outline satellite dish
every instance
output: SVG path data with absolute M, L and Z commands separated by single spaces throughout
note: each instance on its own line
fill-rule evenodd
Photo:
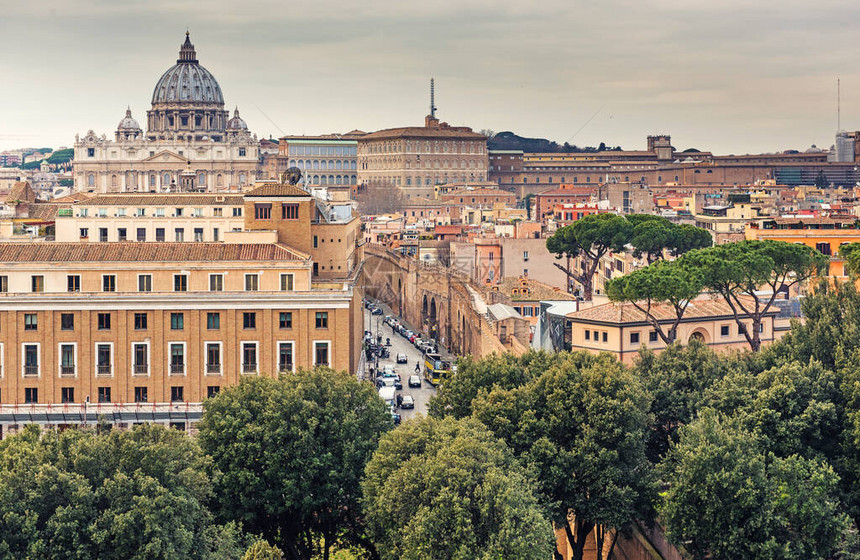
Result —
M 296 185 L 301 181 L 302 177 L 302 172 L 300 168 L 294 167 L 289 167 L 281 176 L 281 183 L 285 184 Z

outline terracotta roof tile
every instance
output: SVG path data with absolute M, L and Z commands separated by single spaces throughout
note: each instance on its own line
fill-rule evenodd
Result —
M 243 205 L 243 195 L 229 195 L 209 193 L 135 193 L 133 194 L 108 194 L 98 195 L 76 202 L 80 206 L 153 206 L 172 205 L 181 206 L 185 205 L 192 206 L 198 205 L 202 206 L 219 205 Z
M 47 242 L 45 243 L 0 243 L 0 262 L 55 262 L 59 263 L 78 262 L 162 262 L 225 261 L 257 261 L 262 260 L 285 261 L 306 260 L 309 256 L 280 244 L 272 244 L 178 243 L 125 242 L 103 243 L 77 243 Z
M 486 140 L 487 136 L 468 130 L 459 130 L 455 127 L 449 128 L 419 127 L 402 127 L 382 130 L 367 134 L 360 138 L 361 141 L 389 138 L 410 137 L 435 138 L 441 137 L 448 138 L 459 138 L 479 140 Z
M 576 296 L 566 293 L 563 289 L 556 290 L 553 286 L 531 279 L 523 279 L 510 277 L 506 277 L 502 281 L 500 288 L 502 292 L 510 296 L 513 302 L 532 301 L 573 301 L 577 299 Z M 526 294 L 520 291 L 525 287 L 530 291 Z M 515 294 L 514 289 L 519 291 Z
M 646 322 L 645 315 L 634 307 L 632 303 L 627 302 L 623 303 L 607 303 L 567 314 L 567 317 L 575 321 L 600 323 L 621 324 L 639 323 Z M 689 305 L 684 315 L 684 320 L 731 316 L 733 311 L 722 298 L 705 295 L 693 300 Z M 652 314 L 660 321 L 672 321 L 675 316 L 673 306 L 666 304 L 657 304 L 652 306 Z M 752 305 L 752 298 L 742 296 L 741 299 L 748 307 Z M 779 310 L 774 307 L 767 314 L 776 314 Z
M 245 197 L 311 197 L 310 193 L 296 186 L 287 184 L 278 184 L 276 185 L 264 185 L 253 189 L 245 193 Z

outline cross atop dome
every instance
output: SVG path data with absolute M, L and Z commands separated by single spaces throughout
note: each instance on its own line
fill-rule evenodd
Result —
M 177 63 L 187 62 L 188 63 L 197 63 L 196 52 L 193 45 L 190 41 L 190 35 L 189 31 L 186 31 L 186 36 L 185 41 L 181 47 L 179 56 L 181 57 L 177 61 Z

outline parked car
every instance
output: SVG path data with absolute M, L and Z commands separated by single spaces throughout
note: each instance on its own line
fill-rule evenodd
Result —
M 393 378 L 394 382 L 394 386 L 396 390 L 402 390 L 403 388 L 402 382 L 399 376 Z
M 383 323 L 387 325 L 391 325 L 393 320 L 393 317 L 389 315 L 386 315 L 383 319 Z
M 388 377 L 382 376 L 377 378 L 376 385 L 378 388 L 387 387 L 393 387 L 396 389 L 402 389 L 402 385 L 398 379 L 394 377 Z M 400 387 L 396 386 L 400 383 Z
M 419 337 L 418 333 L 412 333 L 408 338 L 409 341 L 413 343 L 417 339 L 415 338 L 419 338 Z
M 392 415 L 393 421 L 396 426 L 401 424 L 402 419 L 401 418 L 401 414 L 392 412 Z
M 401 402 L 400 407 L 403 409 L 414 409 L 415 405 L 414 398 L 410 395 L 404 395 Z
M 393 366 L 389 364 L 383 366 L 381 374 L 387 376 L 396 376 L 396 372 L 394 366 Z
M 424 339 L 421 338 L 417 336 L 412 340 L 413 345 L 417 348 L 420 348 L 420 344 L 424 342 Z
M 411 375 L 408 380 L 408 385 L 410 388 L 421 387 L 421 378 L 417 375 Z
M 414 335 L 416 334 L 412 331 L 407 329 L 400 333 L 411 342 L 412 337 L 416 336 Z
M 408 363 L 408 355 L 404 353 L 398 353 L 396 356 L 396 363 L 400 364 L 404 364 Z
M 374 305 L 371 309 L 371 314 L 374 315 L 383 315 L 383 310 L 379 307 Z

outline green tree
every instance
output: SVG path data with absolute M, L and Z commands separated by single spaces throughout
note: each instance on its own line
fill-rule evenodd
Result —
M 717 381 L 737 369 L 746 370 L 745 365 L 739 356 L 718 355 L 704 343 L 694 339 L 687 346 L 671 345 L 659 354 L 643 347 L 632 369 L 633 376 L 640 380 L 644 388 L 652 397 L 650 406 L 651 428 L 647 434 L 646 454 L 654 464 L 660 462 L 673 442 L 677 442 L 679 428 L 693 420 L 702 403 L 706 391 Z
M 600 552 L 609 530 L 622 528 L 631 521 L 649 517 L 654 498 L 654 489 L 651 465 L 645 454 L 645 430 L 648 425 L 648 396 L 629 370 L 607 353 L 585 361 L 578 353 L 560 353 L 558 360 L 532 381 L 512 389 L 497 387 L 477 397 L 473 403 L 474 416 L 510 445 L 525 464 L 533 465 L 537 472 L 537 479 L 546 502 L 553 506 L 553 519 L 557 527 L 564 527 L 572 547 L 574 560 L 581 560 L 586 542 L 594 531 Z
M 566 258 L 566 266 L 554 263 L 556 267 L 564 271 L 568 279 L 568 287 L 573 279 L 582 286 L 582 296 L 587 301 L 591 301 L 593 294 L 593 278 L 602 257 L 609 251 L 623 251 L 632 236 L 632 226 L 624 216 L 607 213 L 589 215 L 557 230 L 546 242 L 548 251 L 558 258 Z M 582 269 L 571 269 L 570 260 L 577 257 L 581 258 L 583 263 Z
M 281 547 L 293 559 L 307 559 L 316 554 L 321 535 L 323 557 L 327 559 L 333 543 L 339 539 L 366 544 L 358 515 L 359 483 L 366 463 L 376 448 L 379 437 L 392 426 L 390 413 L 371 385 L 361 382 L 346 372 L 317 368 L 276 379 L 264 377 L 245 380 L 238 386 L 224 390 L 204 403 L 204 415 L 199 426 L 201 443 L 220 471 L 213 484 L 221 519 L 241 521 L 246 529 Z
M 761 348 L 761 328 L 763 316 L 770 310 L 778 294 L 822 271 L 828 265 L 828 258 L 814 249 L 803 245 L 771 240 L 746 240 L 692 251 L 680 258 L 684 263 L 700 270 L 703 276 L 705 286 L 722 296 L 731 309 L 736 322 L 753 352 Z M 748 329 L 744 323 L 747 317 L 752 320 L 752 328 Z M 770 289 L 768 293 L 761 293 L 762 288 Z
M 845 272 L 853 278 L 856 278 L 860 272 L 860 243 L 850 243 L 840 246 L 838 254 L 844 261 Z
M 816 177 L 815 182 L 815 187 L 819 189 L 826 189 L 829 185 L 828 180 L 823 170 L 820 170 Z
M 659 216 L 646 214 L 633 214 L 626 217 L 633 227 L 630 243 L 633 247 L 633 256 L 640 259 L 644 256 L 648 264 L 664 258 L 664 251 L 673 248 L 676 236 L 677 225 L 665 218 Z
M 836 551 L 847 525 L 847 518 L 840 510 L 837 495 L 838 477 L 826 463 L 793 455 L 783 458 L 769 453 L 757 433 L 743 429 L 734 422 L 721 417 L 716 411 L 706 409 L 696 421 L 681 429 L 680 442 L 670 449 L 665 465 L 667 489 L 660 512 L 669 540 L 683 547 L 694 560 L 713 558 L 741 558 L 753 560 L 784 560 L 827 559 Z
M 553 535 L 549 521 L 545 518 L 532 489 L 532 483 L 507 447 L 474 419 L 438 419 L 418 417 L 385 436 L 368 464 L 363 484 L 364 506 L 369 529 L 382 559 L 447 560 L 495 559 L 500 558 L 521 559 L 548 558 L 553 550 Z
M 40 431 L 38 427 L 29 424 L 23 432 L 0 441 L 0 557 L 4 559 L 38 558 L 163 559 L 214 559 L 213 544 L 229 548 L 240 538 L 235 528 L 220 530 L 214 526 L 205 504 L 210 495 L 209 462 L 194 440 L 177 431 L 154 425 L 137 426 L 130 430 L 98 433 L 94 430 Z
M 712 246 L 713 242 L 712 236 L 707 230 L 691 224 L 679 224 L 676 228 L 674 238 L 671 245 L 668 247 L 671 255 L 677 257 L 692 250 L 706 248 Z
M 681 261 L 660 261 L 625 275 L 610 280 L 605 289 L 610 300 L 618 302 L 629 302 L 644 315 L 647 321 L 667 345 L 674 342 L 678 326 L 682 320 L 690 301 L 699 295 L 703 288 L 703 273 L 699 268 L 691 266 Z M 661 321 L 671 320 L 666 330 Z M 666 307 L 671 307 L 671 314 L 666 313 Z
M 243 556 L 241 560 L 283 560 L 283 552 L 275 546 L 270 545 L 266 540 L 259 540 L 249 547 Z

